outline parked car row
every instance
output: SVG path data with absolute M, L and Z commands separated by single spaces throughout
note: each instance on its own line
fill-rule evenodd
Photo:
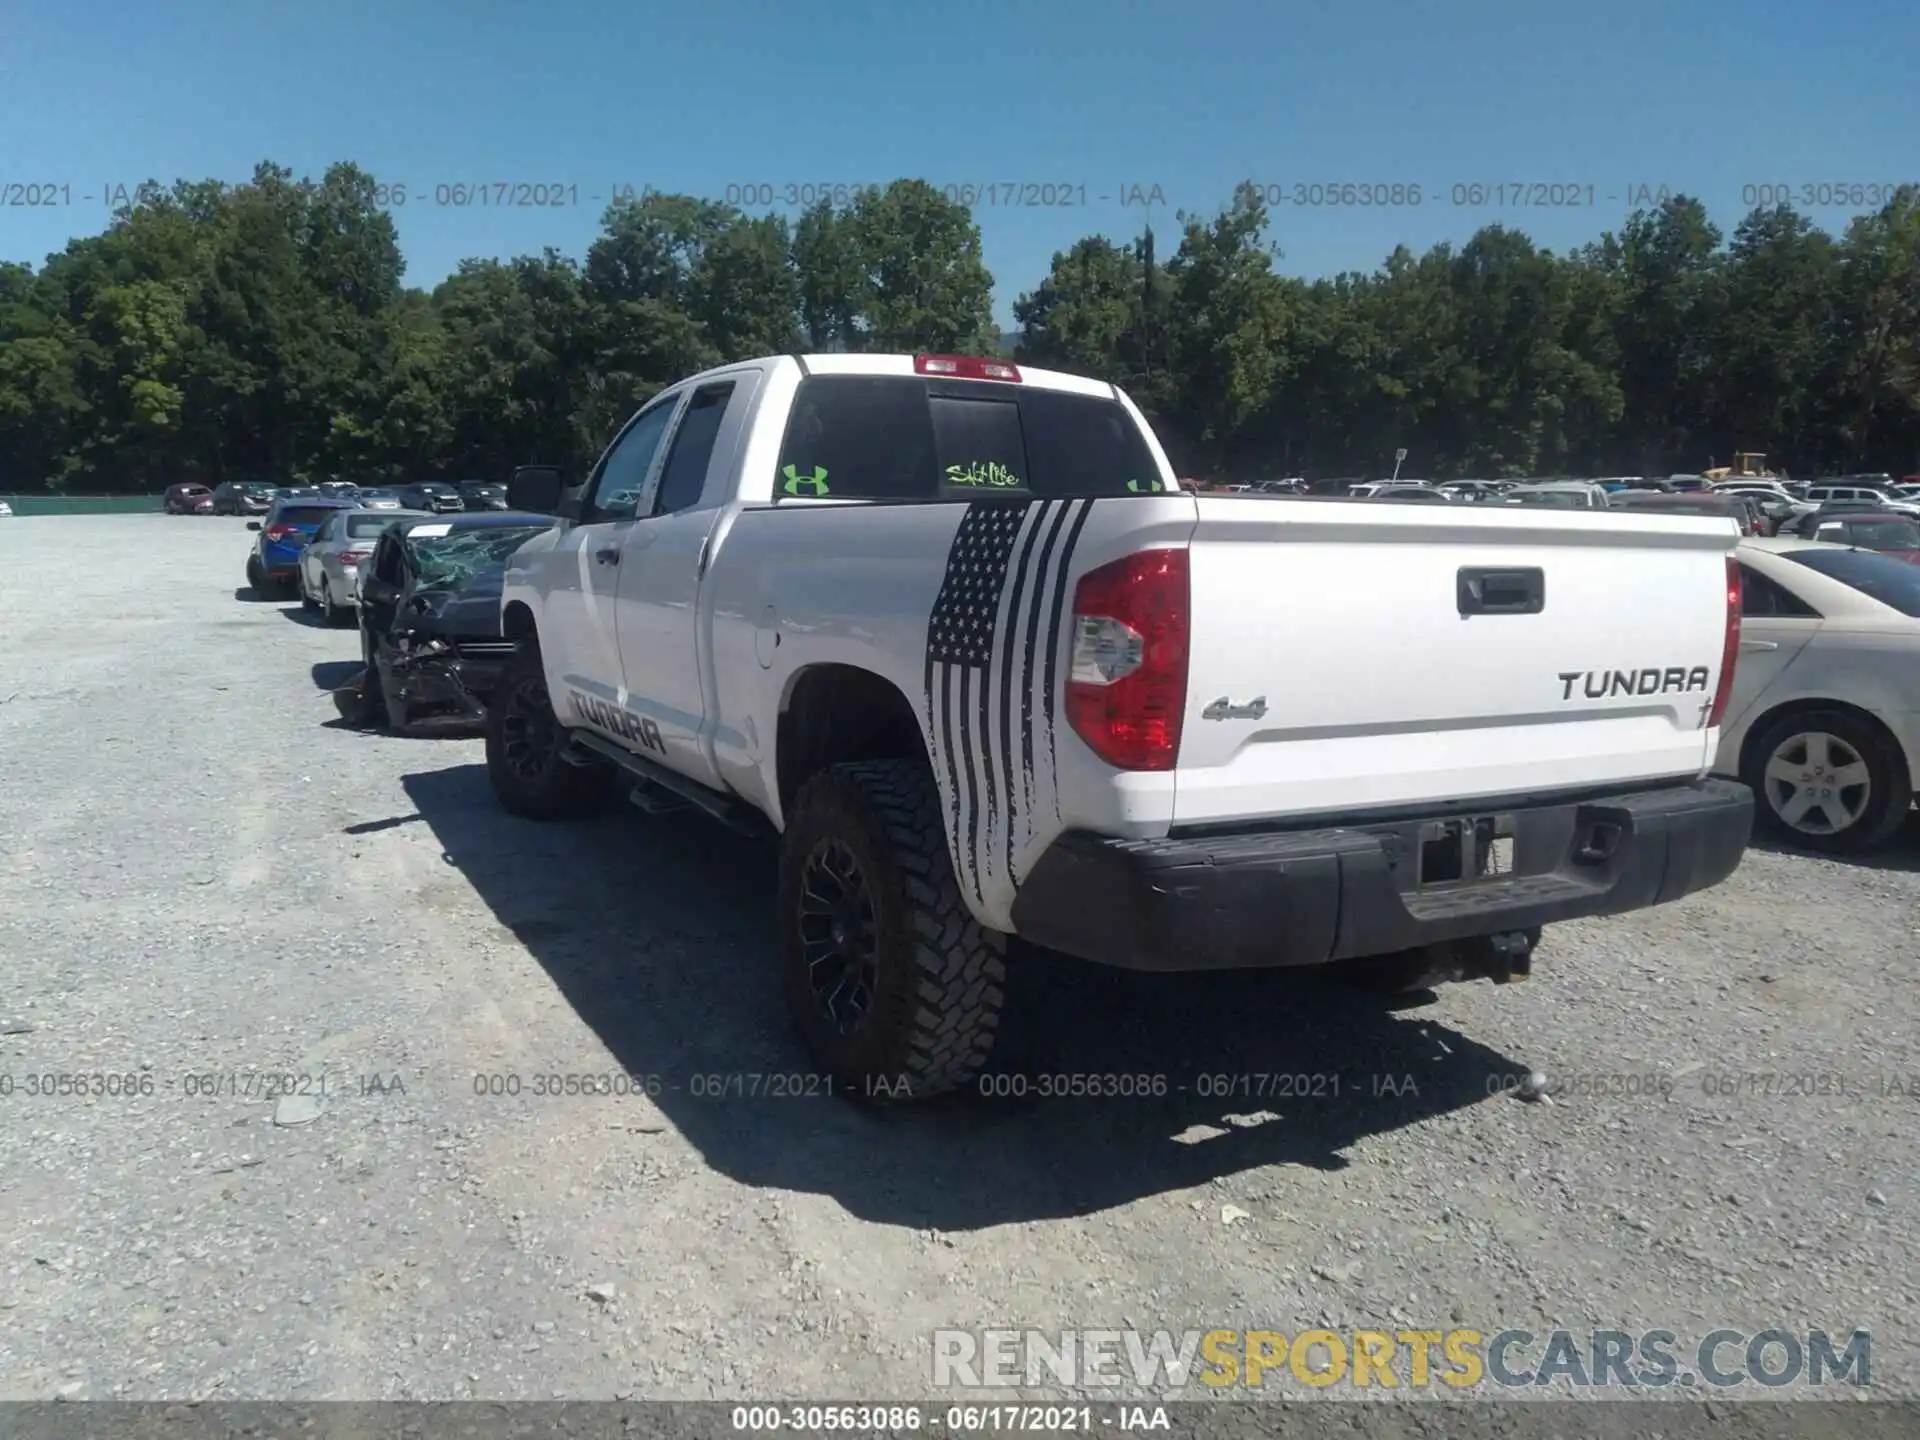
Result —
M 500 579 L 508 554 L 555 523 L 551 516 L 489 508 L 445 511 L 403 507 L 399 497 L 358 490 L 354 495 L 292 494 L 273 500 L 263 520 L 248 522 L 256 538 L 246 564 L 247 581 L 255 596 L 291 596 L 329 625 L 355 624 L 359 632 L 362 670 L 334 695 L 340 715 L 354 725 L 384 724 L 403 733 L 422 723 L 474 725 L 482 719 L 485 696 L 512 647 L 501 635 Z
M 1739 496 L 1756 500 L 1762 513 L 1774 523 L 1832 501 L 1860 500 L 1920 507 L 1920 479 L 1910 476 L 1897 482 L 1885 474 L 1860 474 L 1797 482 L 1766 474 L 1731 474 L 1716 472 L 1722 479 L 1703 475 L 1579 477 L 1545 476 L 1522 480 L 1463 478 L 1436 482 L 1410 477 L 1381 481 L 1336 478 L 1311 481 L 1299 477 L 1233 483 L 1182 481 L 1182 487 L 1200 492 L 1309 495 L 1430 500 L 1436 490 L 1450 500 L 1479 503 L 1569 493 L 1704 495 Z
M 1677 484 L 1679 477 L 1651 481 L 1638 477 L 1617 477 L 1605 480 L 1457 480 L 1437 484 L 1417 479 L 1377 482 L 1264 481 L 1229 489 L 1261 496 L 1337 497 L 1399 503 L 1450 503 L 1528 505 L 1581 510 L 1626 509 L 1657 513 L 1723 515 L 1733 519 L 1742 536 L 1812 535 L 1814 529 L 1843 513 L 1873 514 L 1883 522 L 1905 518 L 1920 522 L 1920 492 L 1897 486 L 1877 488 L 1860 483 L 1806 484 L 1751 477 L 1700 483 L 1690 488 Z M 1879 541 L 1865 547 L 1893 552 L 1907 549 L 1896 526 L 1870 532 Z
M 499 511 L 507 509 L 505 486 L 476 480 L 454 482 L 415 482 L 395 487 L 363 486 L 346 480 L 327 480 L 308 486 L 276 486 L 260 481 L 229 481 L 212 488 L 200 483 L 184 482 L 166 488 L 162 507 L 167 514 L 264 515 L 278 499 L 320 499 L 349 500 L 374 509 L 414 509 L 435 514 L 468 511 Z

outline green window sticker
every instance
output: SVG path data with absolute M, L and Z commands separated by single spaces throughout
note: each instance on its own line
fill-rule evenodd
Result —
M 946 466 L 946 484 L 956 486 L 1002 489 L 1024 488 L 1025 481 L 1006 466 L 992 462 Z
M 1166 490 L 1163 482 L 1156 476 L 1144 482 L 1137 479 L 1130 479 L 1127 483 L 1127 490 L 1132 493 L 1162 493 Z
M 800 474 L 795 465 L 789 464 L 783 468 L 784 481 L 782 491 L 789 496 L 824 496 L 829 495 L 828 472 L 824 467 L 815 466 L 810 476 Z

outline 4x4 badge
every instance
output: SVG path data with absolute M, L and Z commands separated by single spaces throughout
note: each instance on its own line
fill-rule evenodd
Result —
M 1260 696 L 1244 705 L 1235 705 L 1226 697 L 1222 697 L 1207 705 L 1201 714 L 1203 719 L 1213 721 L 1233 719 L 1261 719 L 1267 712 L 1267 705 L 1264 696 Z

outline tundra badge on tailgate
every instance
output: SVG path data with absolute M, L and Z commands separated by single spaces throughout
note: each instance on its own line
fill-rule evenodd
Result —
M 1264 696 L 1259 696 L 1244 705 L 1235 705 L 1226 697 L 1221 697 L 1205 707 L 1202 713 L 1202 719 L 1215 721 L 1233 719 L 1261 719 L 1267 712 L 1267 705 Z
M 1572 700 L 1575 682 L 1582 682 L 1585 697 L 1595 699 L 1617 696 L 1629 696 L 1706 690 L 1710 671 L 1707 666 L 1690 668 L 1674 667 L 1664 669 L 1650 668 L 1633 671 L 1615 671 L 1559 672 L 1557 676 L 1563 686 L 1563 700 Z

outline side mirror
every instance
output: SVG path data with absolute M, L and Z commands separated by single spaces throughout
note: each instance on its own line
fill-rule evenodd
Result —
M 558 510 L 565 486 L 559 468 L 546 466 L 522 466 L 515 470 L 508 484 L 507 495 L 509 508 L 528 512 L 552 514 Z
M 257 532 L 263 528 L 260 521 L 249 521 L 246 528 L 250 531 Z

